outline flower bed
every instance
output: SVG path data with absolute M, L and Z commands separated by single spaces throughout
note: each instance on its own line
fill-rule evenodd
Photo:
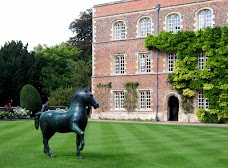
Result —
M 30 114 L 32 113 L 28 110 L 24 108 L 22 108 L 18 106 L 16 107 L 10 109 L 12 110 L 8 111 L 4 110 L 4 107 L 2 111 L 0 111 L 0 119 L 21 119 L 30 118 Z
M 6 108 L 4 107 L 0 107 L 0 119 L 23 119 L 30 118 L 30 114 L 33 114 L 30 111 L 24 108 L 18 106 L 16 107 L 10 107 L 10 110 L 6 110 Z M 50 105 L 49 110 L 54 110 L 62 112 L 65 112 L 69 109 L 65 106 L 51 106 Z

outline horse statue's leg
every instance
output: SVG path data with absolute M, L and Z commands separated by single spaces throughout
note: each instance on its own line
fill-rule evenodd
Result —
M 52 134 L 48 133 L 50 134 L 43 134 L 43 140 L 44 148 L 44 152 L 46 155 L 52 157 L 50 158 L 54 158 L 54 156 L 51 151 L 48 143 L 49 139 L 54 135 L 54 133 Z
M 77 134 L 77 138 L 76 142 L 77 146 L 77 151 L 76 151 L 77 153 L 77 157 L 78 155 L 79 159 L 83 159 L 82 155 L 81 155 L 80 151 L 83 150 L 84 144 L 84 131 L 81 130 L 78 125 L 74 123 L 72 126 L 72 130 Z
M 76 153 L 79 159 L 83 159 L 83 158 L 80 151 L 83 149 L 84 143 L 82 146 L 81 141 L 81 136 L 77 134 L 76 135 L 76 144 L 77 148 L 76 149 Z

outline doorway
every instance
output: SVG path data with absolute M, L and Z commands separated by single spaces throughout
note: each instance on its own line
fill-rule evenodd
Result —
M 179 102 L 178 98 L 174 96 L 170 96 L 168 100 L 168 121 L 178 121 L 179 103 Z

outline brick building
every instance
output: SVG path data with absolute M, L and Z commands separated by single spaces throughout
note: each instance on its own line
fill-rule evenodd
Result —
M 181 30 L 197 30 L 206 27 L 224 26 L 228 25 L 228 0 L 129 0 L 123 0 L 94 6 L 93 11 L 93 62 L 92 89 L 94 94 L 100 102 L 101 107 L 92 112 L 92 118 L 123 119 L 134 119 L 168 121 L 193 122 L 197 122 L 198 120 L 195 114 L 185 114 L 181 104 L 181 97 L 176 90 L 172 88 L 167 79 L 168 74 L 174 70 L 175 58 L 175 53 L 165 53 L 154 51 L 150 51 L 144 47 L 145 37 L 150 34 L 155 35 L 161 31 L 169 31 L 174 33 Z M 123 85 L 128 82 L 138 82 L 137 92 L 138 96 L 137 103 L 135 110 L 128 112 L 124 106 L 124 98 L 126 89 Z M 193 102 L 195 110 L 199 108 L 206 108 L 208 104 L 207 100 L 200 91 L 195 97 Z M 204 65 L 204 55 L 202 52 L 199 56 L 199 68 Z

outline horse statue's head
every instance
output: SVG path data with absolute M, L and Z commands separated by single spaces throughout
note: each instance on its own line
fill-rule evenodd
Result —
M 93 95 L 89 90 L 90 89 L 84 88 L 78 90 L 77 91 L 73 96 L 71 100 L 71 104 L 72 103 L 76 101 L 79 101 L 84 103 L 86 105 L 90 105 L 94 107 L 94 109 L 98 108 L 99 107 L 99 103 L 98 102 Z

